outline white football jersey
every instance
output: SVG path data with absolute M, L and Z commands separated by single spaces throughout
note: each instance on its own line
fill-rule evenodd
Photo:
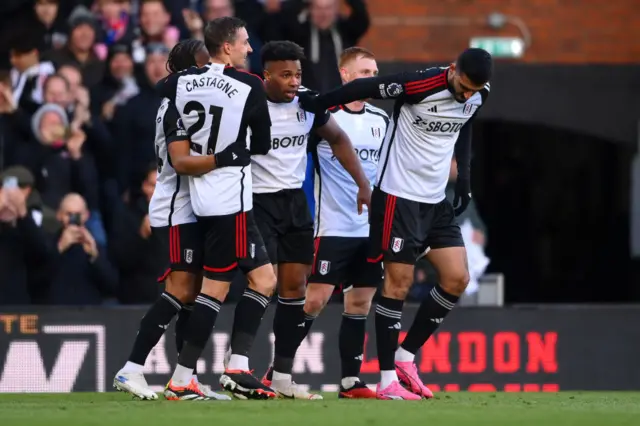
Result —
M 191 204 L 188 178 L 177 174 L 172 166 L 168 152 L 168 144 L 174 141 L 188 139 L 187 132 L 181 124 L 179 115 L 175 107 L 168 98 L 164 98 L 157 112 L 155 140 L 155 147 L 157 166 L 157 180 L 154 192 L 149 204 L 149 219 L 152 227 L 161 227 L 192 223 L 196 221 Z
M 201 68 L 193 68 L 169 77 L 162 84 L 161 92 L 173 100 L 190 137 L 191 155 L 199 156 L 219 153 L 234 142 L 240 141 L 253 150 L 256 145 L 264 145 L 267 152 L 270 141 L 270 121 L 263 84 L 259 77 L 221 64 L 209 64 Z M 226 167 L 214 170 L 202 176 L 196 177 L 189 177 L 192 205 L 196 216 L 219 216 L 252 210 L 252 192 L 251 165 L 244 167 Z
M 380 92 L 391 98 L 397 98 L 389 128 L 382 147 L 376 185 L 385 192 L 403 198 L 424 203 L 435 204 L 445 199 L 445 189 L 448 181 L 451 162 L 456 142 L 463 127 L 484 103 L 488 95 L 490 87 L 488 82 L 484 89 L 476 93 L 464 103 L 458 102 L 449 89 L 447 81 L 447 68 L 433 68 L 422 72 L 405 74 L 404 79 L 382 85 Z
M 359 216 L 356 202 L 358 187 L 354 180 L 335 157 L 328 142 L 323 140 L 317 143 L 314 152 L 316 169 L 315 184 L 315 203 L 316 207 L 315 222 L 315 228 L 316 236 L 368 237 L 369 233 L 368 214 L 366 210 Z M 334 118 L 351 140 L 366 176 L 372 184 L 375 180 L 378 166 L 380 149 L 389 121 L 387 114 L 382 110 L 366 103 L 364 109 L 358 112 L 353 112 L 345 106 L 334 107 L 330 110 Z
M 328 111 L 324 114 L 318 115 L 303 110 L 298 103 L 298 96 L 290 102 L 275 103 L 268 100 L 268 105 L 271 122 L 271 150 L 265 155 L 252 155 L 253 193 L 271 193 L 286 189 L 296 189 L 302 187 L 305 177 L 307 162 L 307 148 L 310 132 L 315 128 L 323 126 L 328 120 L 331 115 Z

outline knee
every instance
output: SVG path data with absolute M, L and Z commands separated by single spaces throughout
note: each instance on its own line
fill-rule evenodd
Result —
M 383 295 L 386 297 L 401 300 L 405 300 L 413 281 L 413 268 L 402 268 L 402 270 L 390 274 L 385 271 L 385 282 Z
M 440 285 L 446 292 L 455 296 L 461 296 L 465 291 L 468 285 L 470 280 L 470 276 L 468 270 L 464 269 L 456 273 L 446 275 L 441 277 L 440 281 Z
M 183 304 L 193 303 L 197 295 L 193 285 L 183 285 L 177 284 L 173 281 L 167 281 L 165 291 L 177 299 Z
M 272 297 L 275 292 L 277 284 L 277 278 L 274 270 L 271 265 L 267 265 L 261 268 L 264 268 L 264 270 L 259 272 L 259 276 L 251 276 L 249 279 L 249 287 L 255 291 L 263 295 L 268 297 Z
M 304 308 L 306 313 L 312 315 L 317 316 L 322 310 L 326 304 L 323 295 L 315 293 L 309 293 L 306 295 L 305 308 Z
M 371 307 L 371 299 L 359 299 L 361 298 L 351 300 L 345 300 L 345 312 L 350 314 L 361 315 L 368 315 Z

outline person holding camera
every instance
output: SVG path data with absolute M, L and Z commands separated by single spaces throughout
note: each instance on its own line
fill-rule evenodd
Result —
M 116 292 L 118 280 L 117 273 L 105 255 L 101 253 L 92 235 L 84 225 L 89 218 L 89 212 L 85 201 L 82 196 L 76 193 L 70 193 L 65 196 L 60 204 L 57 216 L 63 227 L 56 240 L 57 258 L 52 276 L 49 292 L 48 303 L 56 305 L 98 305 L 103 303 L 105 299 L 112 298 Z
M 31 272 L 45 270 L 53 258 L 53 250 L 45 233 L 36 222 L 37 215 L 30 214 L 27 204 L 27 192 L 18 178 L 8 169 L 2 176 L 2 186 L 0 190 L 0 277 L 0 305 L 27 305 L 33 302 L 34 292 L 38 289 L 30 288 L 34 276 Z

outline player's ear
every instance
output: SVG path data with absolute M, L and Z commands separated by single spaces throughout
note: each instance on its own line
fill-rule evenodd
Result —
M 341 77 L 343 81 L 347 81 L 348 77 L 348 72 L 345 68 L 341 68 L 339 69 Z
M 263 74 L 265 81 L 269 81 L 271 77 L 270 72 L 266 70 L 264 70 Z

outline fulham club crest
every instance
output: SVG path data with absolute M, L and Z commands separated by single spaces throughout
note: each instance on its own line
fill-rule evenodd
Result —
M 306 122 L 306 112 L 304 111 L 298 111 L 297 114 L 297 118 L 299 122 Z
M 466 115 L 472 115 L 474 110 L 475 109 L 473 104 L 465 104 L 463 108 L 463 114 Z
M 394 237 L 392 241 L 392 243 L 391 250 L 395 253 L 397 253 L 401 251 L 404 245 L 404 241 L 402 238 L 398 238 Z
M 185 249 L 184 258 L 185 256 L 185 261 L 187 264 L 191 264 L 193 260 L 193 250 L 191 249 Z
M 321 260 L 319 263 L 319 272 L 321 275 L 325 275 L 329 272 L 330 268 L 330 261 Z
M 371 128 L 372 136 L 376 138 L 380 138 L 381 134 L 381 129 L 379 128 L 375 128 L 373 127 Z

